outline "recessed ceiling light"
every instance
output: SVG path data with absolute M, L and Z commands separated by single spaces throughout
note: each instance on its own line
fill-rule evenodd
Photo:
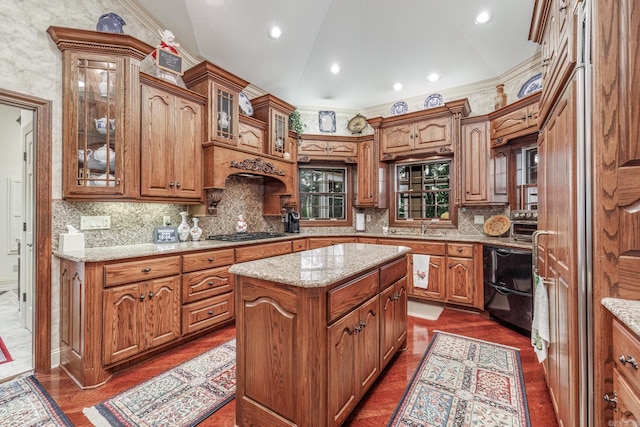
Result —
M 331 66 L 331 72 L 334 74 L 338 74 L 340 72 L 340 68 L 339 64 L 335 63 Z
M 431 73 L 427 78 L 430 82 L 433 82 L 437 81 L 440 77 L 440 75 L 436 73 Z
M 268 34 L 269 38 L 273 39 L 277 39 L 281 36 L 282 32 L 280 28 L 276 26 L 272 26 L 268 31 Z
M 477 24 L 484 24 L 490 21 L 492 17 L 492 14 L 488 11 L 483 11 L 477 14 L 475 20 L 476 25 Z
M 393 85 L 393 89 L 396 91 L 398 91 L 402 90 L 403 86 L 401 83 L 396 83 Z

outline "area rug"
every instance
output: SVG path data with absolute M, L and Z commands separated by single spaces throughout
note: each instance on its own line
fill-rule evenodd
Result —
M 120 426 L 124 427 L 143 426 L 157 426 L 161 425 L 175 427 L 194 426 L 212 414 L 235 397 L 235 338 L 172 369 L 165 372 L 90 408 L 84 408 L 83 413 L 96 426 Z
M 514 348 L 443 332 L 435 332 L 427 350 L 392 417 L 388 424 L 389 427 L 446 426 L 502 426 L 521 427 L 530 426 L 529 414 L 522 373 L 519 350 Z
M 0 426 L 13 426 L 17 427 L 30 426 L 52 427 L 65 426 L 74 426 L 33 375 L 25 376 L 0 384 Z
M 12 361 L 13 360 L 8 350 L 1 337 L 0 338 L 0 364 Z

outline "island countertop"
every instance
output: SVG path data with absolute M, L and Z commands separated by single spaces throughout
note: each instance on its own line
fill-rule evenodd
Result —
M 267 258 L 236 264 L 229 268 L 229 272 L 238 275 L 300 287 L 325 287 L 408 253 L 411 248 L 404 246 L 397 246 L 356 243 L 347 243 Z

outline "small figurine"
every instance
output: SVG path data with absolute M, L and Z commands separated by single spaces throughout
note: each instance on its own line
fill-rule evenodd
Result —
M 168 51 L 174 54 L 179 55 L 179 51 L 175 48 L 180 46 L 175 40 L 174 34 L 169 30 L 166 29 L 163 31 L 158 30 L 161 37 L 161 43 L 157 47 Z M 152 52 L 152 56 L 155 60 L 156 56 L 156 51 Z
M 236 233 L 246 233 L 247 231 L 247 224 L 245 220 L 243 215 L 242 214 L 237 217 L 238 218 L 236 223 L 235 228 Z

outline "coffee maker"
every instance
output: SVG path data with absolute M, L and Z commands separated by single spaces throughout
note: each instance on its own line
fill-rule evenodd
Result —
M 299 220 L 300 220 L 300 216 L 299 212 L 293 211 L 289 211 L 285 216 L 285 232 L 290 233 L 299 233 L 300 229 L 300 225 Z

